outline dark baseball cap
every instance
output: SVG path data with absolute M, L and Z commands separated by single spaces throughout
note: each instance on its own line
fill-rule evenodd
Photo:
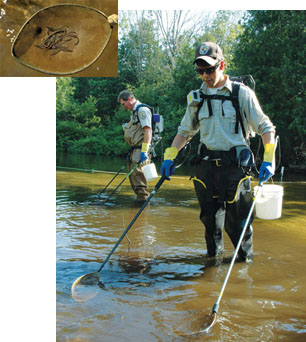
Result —
M 222 51 L 220 47 L 216 44 L 212 42 L 204 42 L 197 47 L 195 54 L 195 58 L 193 62 L 193 64 L 198 60 L 203 60 L 211 66 L 215 66 L 218 62 L 224 59 Z

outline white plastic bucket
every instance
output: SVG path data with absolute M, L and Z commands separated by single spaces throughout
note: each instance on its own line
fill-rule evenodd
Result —
M 283 187 L 279 185 L 267 184 L 266 186 L 265 184 L 259 189 L 259 193 L 256 200 L 255 206 L 256 212 L 256 216 L 261 219 L 276 219 L 281 217 L 282 209 Z M 254 186 L 254 193 L 257 193 L 258 186 Z
M 158 176 L 155 165 L 154 163 L 150 163 L 143 166 L 142 165 L 142 170 L 147 181 L 152 181 L 158 178 Z

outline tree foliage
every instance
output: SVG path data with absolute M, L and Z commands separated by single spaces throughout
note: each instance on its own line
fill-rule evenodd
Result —
M 305 96 L 305 88 L 306 84 L 304 60 L 305 56 L 306 33 L 305 26 L 306 18 L 305 11 L 249 11 L 246 16 L 242 34 L 239 38 L 239 42 L 236 48 L 235 59 L 238 72 L 252 74 L 256 82 L 256 92 L 267 115 L 272 119 L 281 138 L 283 157 L 284 163 L 294 162 L 305 154 L 306 148 L 305 143 L 306 123 L 304 106 L 301 101 Z
M 270 116 L 280 135 L 283 152 L 284 162 L 289 163 L 294 155 L 296 161 L 302 162 L 305 154 L 305 112 L 302 103 L 305 93 L 305 82 L 303 60 L 305 53 L 305 11 L 249 11 L 244 14 L 239 11 L 195 12 L 189 11 L 127 11 L 119 13 L 119 46 L 118 50 L 119 70 L 117 78 L 57 78 L 57 150 L 106 155 L 124 156 L 128 151 L 128 147 L 123 140 L 123 131 L 121 125 L 129 120 L 130 113 L 122 108 L 117 100 L 118 93 L 124 89 L 130 89 L 140 101 L 150 105 L 164 117 L 165 127 L 163 138 L 164 146 L 168 146 L 177 132 L 177 128 L 186 109 L 186 97 L 191 89 L 198 89 L 201 84 L 200 78 L 194 71 L 193 62 L 195 47 L 203 41 L 214 41 L 222 47 L 226 61 L 226 72 L 230 75 L 252 74 L 256 82 L 256 92 L 265 113 Z

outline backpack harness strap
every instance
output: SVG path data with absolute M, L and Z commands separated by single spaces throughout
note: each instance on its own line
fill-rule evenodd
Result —
M 138 112 L 139 108 L 144 107 L 146 107 L 150 109 L 151 113 L 153 113 L 153 108 L 146 104 L 142 103 L 141 103 L 137 105 L 135 109 L 133 109 L 133 120 L 136 113 L 137 115 L 136 114 L 137 118 L 137 121 L 135 121 L 134 120 L 133 125 L 137 125 L 140 121 L 138 114 Z
M 198 116 L 199 111 L 203 105 L 204 101 L 207 101 L 209 116 L 213 115 L 211 100 L 221 100 L 222 102 L 222 114 L 224 117 L 223 105 L 224 101 L 229 100 L 227 101 L 231 101 L 234 108 L 236 112 L 236 116 L 235 133 L 238 134 L 239 122 L 241 127 L 244 138 L 246 139 L 246 134 L 242 119 L 241 114 L 238 98 L 239 90 L 241 85 L 237 82 L 232 82 L 233 89 L 231 95 L 209 95 L 203 94 L 201 91 L 200 95 L 202 99 L 202 100 L 198 105 L 197 111 L 196 115 Z

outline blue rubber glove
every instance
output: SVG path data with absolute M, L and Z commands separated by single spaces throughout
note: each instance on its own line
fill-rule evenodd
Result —
M 275 168 L 272 163 L 264 161 L 263 162 L 260 168 L 259 173 L 259 179 L 261 183 L 263 183 L 270 179 L 274 174 L 275 172 Z
M 165 150 L 164 158 L 164 162 L 162 163 L 161 170 L 161 176 L 165 176 L 167 180 L 170 180 L 170 176 L 175 172 L 174 159 L 177 156 L 178 152 L 178 151 L 176 147 L 170 147 Z
M 143 141 L 141 148 L 140 159 L 140 163 L 144 163 L 148 158 L 148 153 L 150 145 L 149 143 L 144 143 Z
M 263 183 L 265 182 L 274 175 L 275 171 L 275 154 L 276 144 L 272 143 L 266 143 L 265 148 L 263 162 L 260 168 L 259 177 L 260 182 Z
M 146 152 L 141 152 L 140 155 L 140 163 L 144 163 L 148 158 L 148 153 Z
M 174 161 L 172 160 L 164 160 L 161 167 L 161 176 L 165 176 L 167 180 L 170 180 L 170 177 L 175 171 Z

